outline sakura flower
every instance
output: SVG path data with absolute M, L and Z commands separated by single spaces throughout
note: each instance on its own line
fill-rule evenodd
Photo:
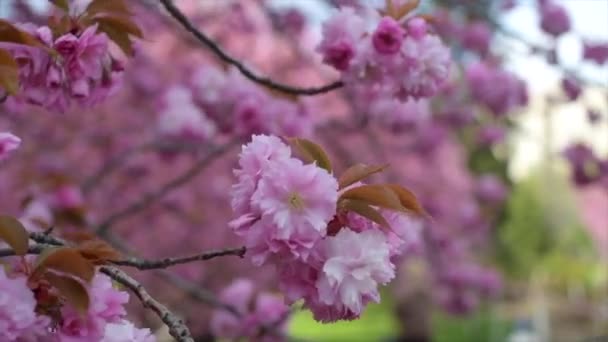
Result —
M 354 9 L 347 7 L 343 7 L 323 25 L 323 39 L 317 49 L 323 56 L 323 61 L 327 64 L 341 71 L 348 69 L 350 62 L 356 53 L 358 41 L 364 32 L 365 24 L 364 20 L 355 13 Z
M 6 159 L 14 150 L 18 149 L 21 143 L 21 139 L 18 137 L 8 132 L 0 132 L 0 161 Z
M 222 309 L 214 311 L 211 319 L 210 328 L 214 336 L 226 339 L 234 339 L 247 337 L 251 341 L 274 341 L 270 336 L 261 336 L 260 333 L 265 326 L 275 326 L 281 329 L 285 327 L 285 323 L 287 316 L 289 310 L 280 298 L 266 293 L 255 293 L 254 285 L 252 281 L 248 279 L 242 278 L 234 281 L 220 293 L 220 299 L 225 303 L 230 305 L 239 312 L 240 318 L 233 314 Z
M 100 342 L 155 342 L 156 338 L 152 334 L 149 329 L 146 328 L 142 329 L 136 328 L 133 323 L 124 320 L 119 322 L 106 324 L 104 330 L 104 334 Z
M 547 1 L 546 3 L 540 5 L 541 22 L 540 25 L 543 30 L 549 34 L 553 36 L 558 36 L 565 33 L 569 31 L 571 26 L 570 19 L 567 12 L 566 12 L 565 8 L 551 1 Z
M 84 106 L 91 106 L 106 98 L 115 90 L 123 70 L 122 65 L 111 57 L 108 49 L 109 45 L 109 40 L 105 33 L 97 31 L 97 25 L 89 26 L 81 32 L 71 32 L 55 38 L 50 28 L 45 26 L 39 27 L 29 24 L 18 26 L 36 38 L 48 49 L 16 44 L 3 44 L 19 63 L 20 93 L 14 97 L 19 101 L 42 106 L 48 109 L 58 111 L 64 111 L 74 102 Z M 47 52 L 51 49 L 57 52 L 57 56 L 52 56 Z
M 275 226 L 267 228 L 274 230 L 273 234 L 275 238 L 286 241 L 291 244 L 312 247 L 315 241 L 326 234 L 326 226 L 336 212 L 336 203 L 338 196 L 338 187 L 337 180 L 326 171 L 313 164 L 304 164 L 299 160 L 292 158 L 272 163 L 264 173 L 252 198 L 252 205 L 259 208 L 263 216 L 268 217 Z
M 427 35 L 423 38 L 418 40 L 410 38 L 406 38 L 401 48 L 406 64 L 402 75 L 401 88 L 401 97 L 406 99 L 410 97 L 417 99 L 423 97 L 428 97 L 434 95 L 440 88 L 446 80 L 449 74 L 450 66 L 450 51 L 441 41 L 436 35 Z
M 239 181 L 233 185 L 231 192 L 231 203 L 233 211 L 237 215 L 242 215 L 250 212 L 250 200 L 256 188 L 262 172 L 268 165 L 269 161 L 276 161 L 290 158 L 291 154 L 291 149 L 275 136 L 259 135 L 253 135 L 250 143 L 244 146 L 239 156 L 239 164 L 240 168 L 234 171 Z
M 0 340 L 9 342 L 17 340 L 22 337 L 35 332 L 32 330 L 41 331 L 39 320 L 35 312 L 36 302 L 34 295 L 27 285 L 27 280 L 25 276 L 20 276 L 13 278 L 9 278 L 5 272 L 3 267 L 0 267 Z
M 376 30 L 373 34 L 372 39 L 373 45 L 376 50 L 377 51 L 382 54 L 395 54 L 400 50 L 405 34 L 405 30 L 401 27 L 399 23 L 392 18 L 388 17 L 384 17 L 380 21 Z
M 323 312 L 322 306 L 313 311 L 316 318 L 325 321 L 332 321 L 338 318 L 351 318 L 358 317 L 368 302 L 379 302 L 380 298 L 377 286 L 388 283 L 395 275 L 394 265 L 390 261 L 390 251 L 386 238 L 380 230 L 369 230 L 358 233 L 354 232 L 349 229 L 342 229 L 336 236 L 326 238 L 324 244 L 326 260 L 316 283 L 321 304 L 332 307 L 342 314 L 337 318 L 329 312 Z
M 62 308 L 62 314 L 63 320 L 58 332 L 62 341 L 85 341 L 100 340 L 104 333 L 105 324 L 119 322 L 126 314 L 124 306 L 128 301 L 129 295 L 125 292 L 119 291 L 113 287 L 112 282 L 108 277 L 102 274 L 96 274 L 91 284 L 88 289 L 91 302 L 88 312 L 84 315 L 80 314 L 72 307 L 67 305 Z
M 583 57 L 585 60 L 589 60 L 599 65 L 602 65 L 608 61 L 608 42 L 597 42 L 583 41 Z

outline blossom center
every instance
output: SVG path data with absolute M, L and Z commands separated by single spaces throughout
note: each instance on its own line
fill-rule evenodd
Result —
M 288 199 L 289 204 L 292 209 L 300 211 L 304 208 L 304 201 L 301 196 L 297 193 L 293 192 L 289 194 Z

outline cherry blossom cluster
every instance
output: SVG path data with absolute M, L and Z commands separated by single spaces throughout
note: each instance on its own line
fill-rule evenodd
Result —
M 105 33 L 99 31 L 97 25 L 91 26 L 60 35 L 55 35 L 49 26 L 36 26 L 32 24 L 20 24 L 19 28 L 35 37 L 40 43 L 34 46 L 12 43 L 0 43 L 0 47 L 10 52 L 19 65 L 19 94 L 13 97 L 16 101 L 42 106 L 50 110 L 63 112 L 76 102 L 81 106 L 91 106 L 98 103 L 108 97 L 117 86 L 123 71 L 122 63 L 112 57 L 109 51 L 110 40 Z
M 357 319 L 369 302 L 380 302 L 378 286 L 388 284 L 395 276 L 395 266 L 393 262 L 418 240 L 419 226 L 410 217 L 391 211 L 383 211 L 381 215 L 390 225 L 390 229 L 383 229 L 376 223 L 355 213 L 339 208 L 337 204 L 340 193 L 337 179 L 331 173 L 314 163 L 306 164 L 292 156 L 291 148 L 275 136 L 254 135 L 251 142 L 244 146 L 239 157 L 239 167 L 234 171 L 237 181 L 232 190 L 232 207 L 237 218 L 230 223 L 234 232 L 245 240 L 248 258 L 256 265 L 272 264 L 277 267 L 280 280 L 280 287 L 289 305 L 301 299 L 313 313 L 316 320 L 324 322 Z
M 218 309 L 213 312 L 210 324 L 211 331 L 215 337 L 232 340 L 245 338 L 249 341 L 282 341 L 281 335 L 276 336 L 279 332 L 285 335 L 288 321 L 289 309 L 281 298 L 267 292 L 258 293 L 251 279 L 241 278 L 235 280 L 221 291 L 219 297 L 222 301 L 236 309 L 240 316 L 236 316 L 234 313 Z
M 372 97 L 397 98 L 402 101 L 429 97 L 436 94 L 449 75 L 450 51 L 437 36 L 431 33 L 431 29 L 424 19 L 417 17 L 402 20 L 387 15 L 383 16 L 371 11 L 357 11 L 350 7 L 343 7 L 323 25 L 323 38 L 317 49 L 323 55 L 323 61 L 341 72 L 343 80 L 348 87 L 364 88 Z
M 525 105 L 528 100 L 526 84 L 522 80 L 518 79 L 515 75 L 484 62 L 477 62 L 469 65 L 466 70 L 466 77 L 470 91 L 471 97 L 481 104 L 486 106 L 495 116 L 503 116 L 507 114 L 515 108 Z
M 139 329 L 125 319 L 126 313 L 124 306 L 130 298 L 127 293 L 114 288 L 111 279 L 102 274 L 97 274 L 87 288 L 91 302 L 88 310 L 83 314 L 67 303 L 57 302 L 50 288 L 43 283 L 31 284 L 22 269 L 15 268 L 11 271 L 6 271 L 0 267 L 0 319 L 1 323 L 0 334 L 2 341 L 51 341 L 63 342 L 92 341 L 115 342 L 129 341 L 138 342 L 154 342 L 155 338 L 148 329 Z
M 248 136 L 252 134 L 267 133 L 294 136 L 310 136 L 313 127 L 311 118 L 305 105 L 275 96 L 257 86 L 245 78 L 236 69 L 225 73 L 210 65 L 196 69 L 183 84 L 172 86 L 165 90 L 161 113 L 158 122 L 158 131 L 164 137 L 200 141 L 207 141 L 218 134 L 232 134 L 240 136 Z

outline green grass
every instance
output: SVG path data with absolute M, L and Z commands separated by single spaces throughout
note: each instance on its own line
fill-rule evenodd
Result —
M 348 322 L 341 322 L 330 324 L 324 324 L 318 323 L 313 320 L 312 315 L 308 310 L 302 310 L 294 315 L 290 328 L 290 332 L 292 337 L 322 342 L 341 342 L 345 341 L 354 342 L 368 342 L 379 341 L 388 337 L 395 336 L 398 330 L 398 324 L 395 320 L 390 299 L 383 295 L 382 303 L 369 305 L 367 309 L 359 320 Z

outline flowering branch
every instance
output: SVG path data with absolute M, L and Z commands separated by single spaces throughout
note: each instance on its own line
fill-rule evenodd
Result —
M 166 183 L 158 189 L 142 196 L 141 200 L 135 202 L 123 209 L 111 215 L 99 224 L 95 230 L 97 234 L 103 235 L 117 222 L 127 217 L 137 213 L 143 210 L 172 191 L 188 182 L 197 175 L 207 166 L 213 161 L 231 148 L 238 140 L 232 142 L 213 149 L 207 156 L 196 163 L 188 170 L 174 179 Z
M 171 16 L 175 19 L 200 42 L 208 48 L 223 61 L 234 66 L 245 76 L 249 79 L 257 83 L 269 88 L 289 94 L 311 96 L 326 93 L 342 87 L 344 85 L 342 81 L 337 81 L 320 87 L 306 88 L 301 88 L 278 83 L 267 77 L 257 75 L 236 59 L 231 56 L 226 52 L 216 43 L 205 34 L 196 28 L 190 21 L 174 4 L 171 0 L 160 0 L 165 9 L 169 12 Z
M 131 290 L 139 299 L 145 307 L 155 312 L 157 315 L 169 329 L 169 334 L 179 342 L 195 342 L 192 337 L 188 328 L 182 320 L 170 311 L 161 303 L 152 297 L 141 284 L 120 269 L 105 266 L 100 268 L 101 272 L 107 275 L 117 282 Z
M 241 247 L 239 248 L 232 248 L 209 252 L 206 252 L 190 256 L 177 258 L 168 258 L 157 260 L 146 260 L 134 258 L 129 258 L 125 260 L 114 261 L 110 262 L 115 265 L 133 267 L 141 270 L 145 270 L 166 268 L 177 265 L 198 261 L 206 261 L 217 257 L 234 255 L 243 258 L 246 252 L 246 247 Z

